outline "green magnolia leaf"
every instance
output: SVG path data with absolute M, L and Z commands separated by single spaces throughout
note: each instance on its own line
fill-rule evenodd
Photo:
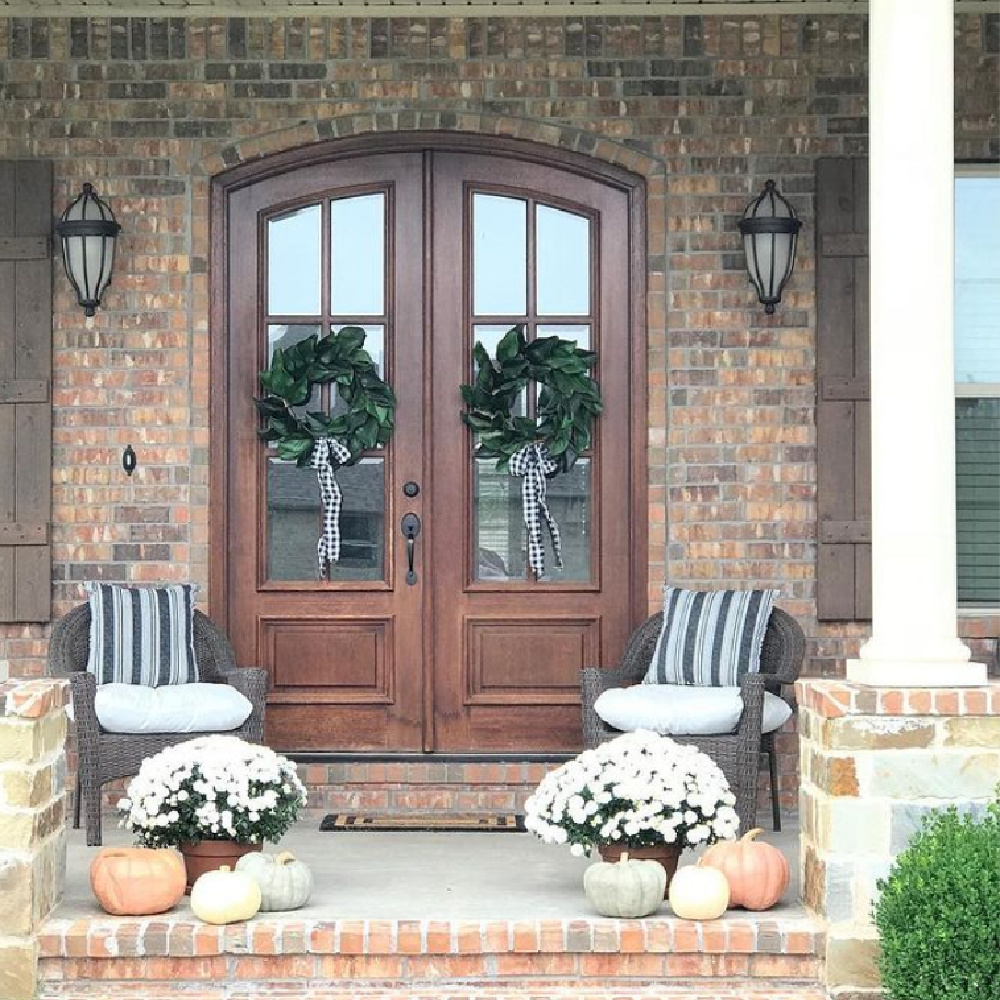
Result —
M 358 348 L 364 345 L 366 338 L 366 334 L 363 328 L 354 325 L 341 328 L 336 335 L 337 340 L 341 350 L 346 354 L 350 354 Z
M 311 386 L 308 380 L 304 379 L 293 384 L 286 395 L 286 398 L 290 406 L 301 406 L 308 402 L 311 394 Z
M 523 352 L 522 341 L 523 333 L 520 327 L 512 327 L 504 336 L 500 341 L 497 347 L 496 354 L 497 361 L 502 363 L 513 359 Z

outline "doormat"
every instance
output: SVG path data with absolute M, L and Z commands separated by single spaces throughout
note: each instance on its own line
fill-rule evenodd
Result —
M 325 816 L 320 825 L 320 831 L 328 832 L 525 832 L 524 815 L 504 814 L 480 816 L 463 816 L 423 814 L 376 816 L 369 815 L 333 813 Z

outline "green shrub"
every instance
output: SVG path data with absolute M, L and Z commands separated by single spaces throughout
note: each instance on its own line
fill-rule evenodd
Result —
M 881 936 L 880 970 L 883 986 L 893 1000 L 1000 1000 L 1000 803 L 991 804 L 982 818 L 959 814 L 954 807 L 931 815 L 907 847 L 896 859 L 887 879 L 878 881 L 881 898 L 875 908 L 875 922 Z

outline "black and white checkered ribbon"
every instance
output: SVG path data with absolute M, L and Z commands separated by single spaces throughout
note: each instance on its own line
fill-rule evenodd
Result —
M 511 474 L 522 477 L 521 487 L 524 519 L 528 532 L 529 564 L 538 579 L 544 574 L 544 553 L 540 515 L 544 516 L 549 531 L 558 567 L 562 567 L 561 539 L 558 526 L 548 507 L 546 497 L 546 477 L 555 473 L 559 467 L 544 444 L 533 443 L 524 446 L 511 457 L 509 465 Z
M 340 553 L 340 514 L 342 503 L 342 493 L 335 475 L 336 469 L 350 458 L 350 450 L 335 438 L 323 438 L 316 439 L 311 457 L 311 467 L 316 470 L 323 507 L 323 529 L 317 544 L 319 579 L 327 578 L 328 564 L 338 562 Z

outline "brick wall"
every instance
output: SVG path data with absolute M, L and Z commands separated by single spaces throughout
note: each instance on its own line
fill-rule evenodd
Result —
M 650 601 L 655 604 L 663 578 L 693 584 L 757 583 L 781 587 L 784 606 L 801 618 L 810 637 L 810 673 L 831 676 L 857 648 L 863 627 L 816 625 L 813 599 L 815 546 L 813 173 L 815 157 L 866 152 L 866 23 L 862 16 L 755 16 L 554 18 L 234 19 L 124 18 L 0 20 L 0 156 L 54 158 L 59 212 L 86 179 L 108 197 L 125 229 L 108 306 L 86 322 L 58 276 L 55 322 L 54 594 L 57 612 L 79 600 L 81 579 L 207 581 L 208 430 L 208 170 L 337 131 L 432 127 L 517 131 L 525 119 L 559 125 L 577 148 L 625 161 L 640 154 L 666 174 L 667 201 L 651 199 L 649 347 Z M 734 219 L 768 176 L 776 177 L 805 222 L 796 274 L 774 318 L 754 306 L 744 272 Z M 1000 15 L 957 18 L 956 157 L 1000 157 L 997 127 Z M 44 672 L 45 630 L 16 626 L 0 628 L 0 653 L 16 676 Z M 130 440 L 139 451 L 140 469 L 131 481 L 120 472 L 120 450 Z M 1000 618 L 963 623 L 970 635 L 996 634 Z

